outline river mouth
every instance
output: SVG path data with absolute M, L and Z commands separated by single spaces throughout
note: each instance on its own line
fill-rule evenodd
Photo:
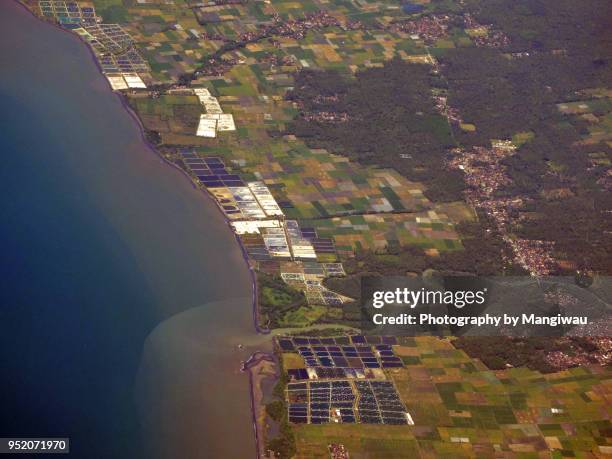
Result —
M 247 375 L 241 372 L 241 367 L 254 350 L 261 349 L 263 337 L 247 337 L 242 332 L 243 311 L 251 305 L 251 297 L 244 297 L 210 303 L 180 313 L 157 326 L 146 339 L 136 385 L 136 398 L 143 424 L 143 435 L 149 447 L 148 453 L 151 458 L 251 457 L 254 453 L 254 445 L 247 440 L 253 431 L 241 431 L 244 419 L 232 418 L 238 413 L 242 413 L 250 420 L 250 415 L 243 408 L 251 402 Z M 203 337 L 201 331 L 217 320 L 222 315 L 226 325 L 212 330 Z
M 38 20 L 15 2 L 1 1 L 0 6 L 0 94 L 4 106 L 0 114 L 0 149 L 3 153 L 0 236 L 5 244 L 0 270 L 0 359 L 3 363 L 0 427 L 1 436 L 69 437 L 75 457 L 149 458 L 164 437 L 175 450 L 156 457 L 251 457 L 255 454 L 248 377 L 240 371 L 240 361 L 248 358 L 246 350 L 238 352 L 237 345 L 258 340 L 252 317 L 252 278 L 238 245 L 218 208 L 179 171 L 163 161 L 143 141 L 139 127 L 100 74 L 86 45 L 75 36 Z M 211 446 L 218 437 L 229 433 L 229 442 Z

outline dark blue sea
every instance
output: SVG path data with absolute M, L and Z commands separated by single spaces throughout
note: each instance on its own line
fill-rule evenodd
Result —
M 0 0 L 0 239 L 3 248 L 0 263 L 0 437 L 70 437 L 73 457 L 91 458 L 212 457 L 252 457 L 254 453 L 247 378 L 237 370 L 246 355 L 236 346 L 253 338 L 250 276 L 236 242 L 214 205 L 180 173 L 159 159 L 141 140 L 139 128 L 100 74 L 84 44 L 71 35 L 39 21 L 15 3 Z

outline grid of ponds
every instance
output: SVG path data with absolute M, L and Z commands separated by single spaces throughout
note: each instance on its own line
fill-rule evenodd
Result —
M 343 337 L 351 340 L 345 344 L 337 344 L 338 338 L 322 338 L 312 342 L 307 338 L 282 337 L 278 341 L 281 351 L 288 352 L 297 352 L 304 360 L 307 367 L 367 369 L 382 368 L 398 368 L 403 367 L 403 361 L 393 352 L 392 343 L 396 342 L 394 337 L 377 337 L 381 343 L 384 338 L 387 343 L 375 344 L 365 343 L 367 337 L 361 336 Z M 355 344 L 363 340 L 364 344 Z M 327 344 L 330 340 L 334 345 Z
M 392 383 L 387 381 L 359 381 L 335 380 L 333 381 L 311 381 L 292 383 L 288 384 L 286 393 L 289 421 L 293 423 L 307 423 L 311 424 L 342 423 L 390 424 L 399 425 L 409 423 L 406 409 Z

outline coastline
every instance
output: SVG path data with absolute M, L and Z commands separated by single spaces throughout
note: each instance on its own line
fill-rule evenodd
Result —
M 265 425 L 260 425 L 259 416 L 260 411 L 266 411 L 260 395 L 261 389 L 261 382 L 265 377 L 258 377 L 256 373 L 261 365 L 270 364 L 274 369 L 274 374 L 278 376 L 276 369 L 277 365 L 273 355 L 260 351 L 256 351 L 243 364 L 241 371 L 248 373 L 251 396 L 251 409 L 253 428 L 255 433 L 256 457 L 259 459 L 263 458 L 265 453 L 264 446 L 265 448 L 264 437 Z
M 193 188 L 203 193 L 215 205 L 216 211 L 221 213 L 227 227 L 232 233 L 241 251 L 242 257 L 250 274 L 252 287 L 252 297 L 251 312 L 253 327 L 258 335 L 269 335 L 271 330 L 261 326 L 259 320 L 258 291 L 256 274 L 249 262 L 248 254 L 239 237 L 232 229 L 229 220 L 221 210 L 218 204 L 208 192 L 197 185 L 185 170 L 164 156 L 153 143 L 147 139 L 143 123 L 127 101 L 126 96 L 121 92 L 112 90 L 108 80 L 104 77 L 108 89 L 117 96 L 121 105 L 138 127 L 142 143 L 154 154 L 167 165 L 181 172 L 189 181 Z M 261 453 L 263 446 L 263 432 L 259 431 L 257 419 L 256 392 L 257 385 L 251 369 L 264 361 L 274 363 L 274 355 L 259 350 L 251 354 L 239 370 L 248 373 L 251 404 L 251 412 L 255 441 L 255 457 L 258 459 L 262 457 Z M 45 20 L 39 16 L 20 0 L 15 0 L 15 4 L 22 8 L 39 21 L 44 22 L 65 33 L 85 45 L 90 57 L 99 73 L 103 75 L 102 70 L 91 47 L 79 36 L 53 22 Z
M 187 172 L 173 162 L 169 160 L 146 138 L 144 125 L 138 116 L 127 102 L 124 93 L 113 91 L 106 77 L 105 82 L 110 91 L 117 96 L 122 106 L 128 113 L 133 120 L 137 123 L 143 144 L 153 153 L 166 164 L 181 172 L 190 182 L 193 188 L 202 192 L 211 202 L 215 204 L 215 208 L 220 212 L 227 226 L 231 229 L 229 221 L 223 212 L 219 208 L 217 203 L 210 195 L 207 191 L 197 186 Z M 253 288 L 253 322 L 255 330 L 260 334 L 269 334 L 270 330 L 259 325 L 259 315 L 257 301 L 257 287 L 256 276 L 254 271 L 249 264 L 246 251 L 242 243 L 233 230 L 232 232 L 241 250 L 245 262 L 251 275 Z M 37 15 L 20 0 L 14 2 L 38 20 L 46 23 L 74 38 L 85 45 L 92 60 L 99 72 L 102 73 L 102 69 L 91 48 L 81 37 L 61 27 L 57 24 L 43 19 Z
M 142 141 L 147 147 L 151 151 L 166 164 L 181 172 L 189 181 L 193 188 L 203 193 L 215 206 L 214 206 L 221 214 L 227 226 L 232 233 L 241 251 L 243 259 L 251 276 L 252 286 L 252 316 L 254 328 L 258 334 L 267 335 L 272 331 L 267 328 L 262 328 L 259 324 L 258 292 L 256 275 L 250 264 L 246 250 L 237 234 L 231 228 L 230 221 L 218 206 L 218 204 L 208 192 L 197 185 L 185 170 L 181 168 L 176 164 L 168 159 L 146 138 L 144 125 L 138 116 L 127 102 L 124 94 L 111 90 L 119 99 L 123 107 L 138 125 Z M 99 70 L 101 70 L 89 46 L 87 46 Z M 107 80 L 108 87 L 111 87 Z M 81 37 L 77 38 L 82 41 Z

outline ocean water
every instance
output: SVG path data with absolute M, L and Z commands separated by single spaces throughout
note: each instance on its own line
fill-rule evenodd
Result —
M 237 370 L 247 354 L 236 345 L 256 340 L 251 318 L 251 279 L 236 242 L 219 212 L 181 173 L 160 160 L 142 141 L 138 126 L 106 84 L 92 60 L 86 46 L 73 36 L 36 19 L 13 1 L 0 1 L 0 239 L 3 248 L 0 263 L 0 437 L 71 437 L 71 456 L 89 458 L 180 458 L 251 457 L 255 454 L 247 377 Z

